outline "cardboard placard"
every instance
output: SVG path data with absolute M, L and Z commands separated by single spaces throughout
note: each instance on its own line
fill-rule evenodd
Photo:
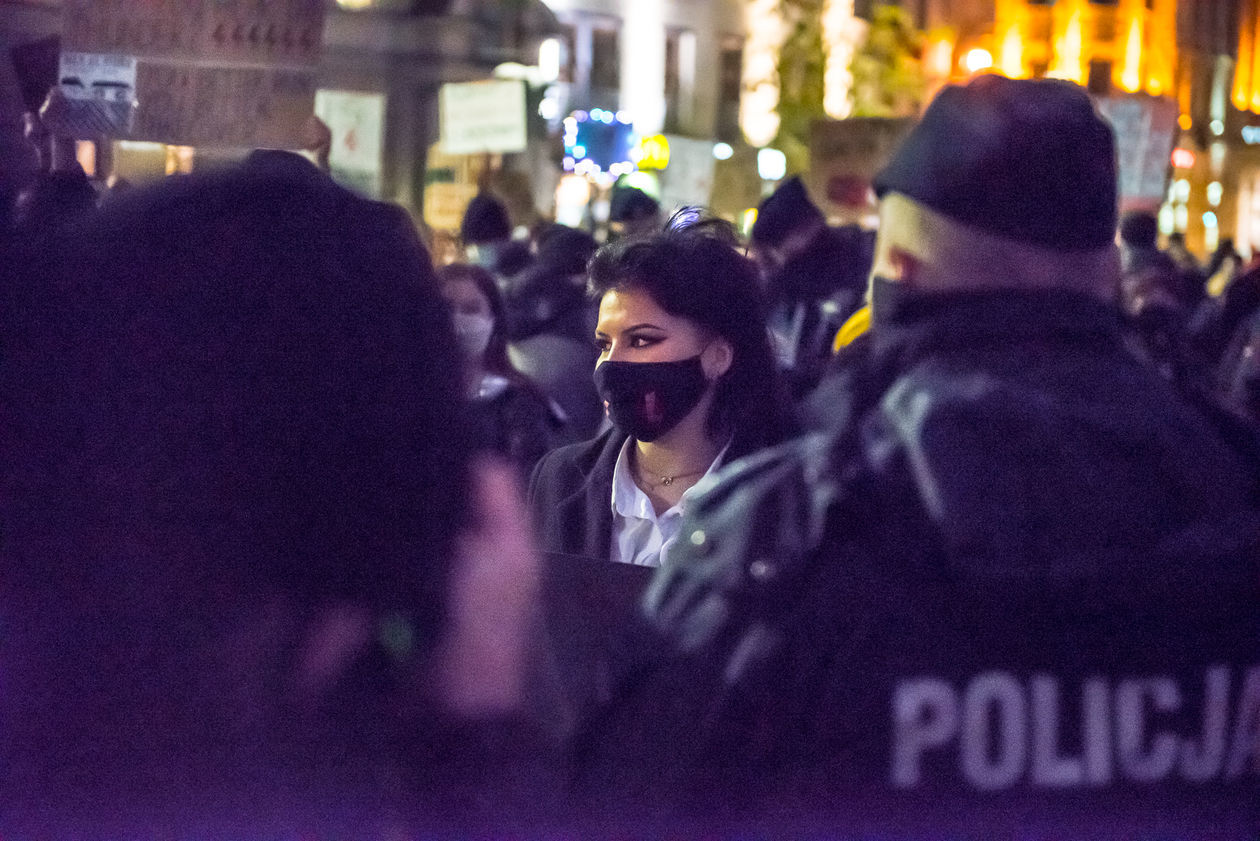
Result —
M 522 80 L 495 80 L 469 83 L 447 83 L 440 88 L 440 129 L 442 150 L 448 154 L 510 153 L 525 150 L 527 137 L 525 88 Z
M 1178 131 L 1178 108 L 1174 100 L 1138 94 L 1129 94 L 1102 99 L 1098 103 L 1098 110 L 1111 124 L 1116 137 L 1119 197 L 1122 210 L 1140 208 L 1156 209 L 1163 201 L 1167 190 L 1171 155 Z
M 669 139 L 670 151 L 670 162 L 661 175 L 661 190 L 660 201 L 663 211 L 668 214 L 681 207 L 694 205 L 708 207 L 713 189 L 715 164 L 712 141 L 700 140 L 670 135 Z
M 332 177 L 340 183 L 374 198 L 379 198 L 381 193 L 383 145 L 386 98 L 384 94 L 322 89 L 316 92 L 315 107 L 316 115 L 329 127 L 332 137 L 329 159 Z
M 77 136 L 105 136 L 183 145 L 240 147 L 263 146 L 295 148 L 302 145 L 303 127 L 314 112 L 315 81 L 322 36 L 324 5 L 320 0 L 274 0 L 264 3 L 235 0 L 66 0 L 60 81 L 64 93 L 72 100 L 71 121 Z M 131 79 L 97 79 L 85 86 L 81 77 L 84 67 L 131 68 Z M 128 95 L 129 113 L 120 106 Z M 94 88 L 104 88 L 108 96 L 99 96 Z
M 813 123 L 810 140 L 810 172 L 807 182 L 811 195 L 830 219 L 846 223 L 860 221 L 875 211 L 875 200 L 871 185 L 875 175 L 885 166 L 898 146 L 915 122 L 912 118 L 850 118 L 841 120 L 826 120 Z
M 64 0 L 63 48 L 70 51 L 122 54 L 151 59 L 166 58 L 182 62 L 212 65 L 253 65 L 269 67 L 302 67 L 314 70 L 319 60 L 322 32 L 324 3 L 320 0 L 269 0 L 265 3 L 240 0 Z

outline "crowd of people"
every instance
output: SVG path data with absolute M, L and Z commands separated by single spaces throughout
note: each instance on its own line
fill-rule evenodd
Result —
M 1260 268 L 1224 242 L 1206 265 L 1159 242 L 1153 214 L 1117 214 L 1115 138 L 1079 85 L 988 76 L 941 90 L 877 179 L 879 231 L 831 227 L 797 177 L 765 199 L 746 243 L 731 225 L 692 208 L 668 218 L 646 193 L 623 192 L 609 240 L 553 223 L 516 238 L 504 205 L 484 191 L 466 209 L 462 253 L 438 266 L 402 209 L 354 195 L 301 155 L 259 150 L 242 163 L 92 200 L 85 175 L 34 130 L 46 170 L 6 212 L 0 297 L 3 575 L 0 594 L 0 830 L 6 838 L 654 837 L 1251 839 L 1260 823 Z

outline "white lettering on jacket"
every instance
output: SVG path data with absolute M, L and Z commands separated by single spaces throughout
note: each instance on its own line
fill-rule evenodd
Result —
M 925 676 L 897 680 L 891 698 L 892 732 L 890 780 L 896 788 L 913 788 L 932 782 L 927 771 L 929 757 L 946 757 L 931 764 L 932 773 L 957 773 L 968 786 L 981 791 L 1000 791 L 1020 784 L 1038 788 L 1106 787 L 1122 780 L 1140 783 L 1174 780 L 1192 784 L 1237 780 L 1247 775 L 1260 778 L 1260 665 L 1239 668 L 1215 664 L 1205 670 L 1202 681 L 1181 682 L 1168 675 L 1125 677 L 1094 676 L 1073 683 L 1043 672 L 1022 679 L 1009 672 L 995 670 L 975 675 L 960 687 L 939 677 Z M 1168 724 L 1175 717 L 1185 732 Z M 1063 735 L 1069 731 L 1078 735 L 1069 741 Z

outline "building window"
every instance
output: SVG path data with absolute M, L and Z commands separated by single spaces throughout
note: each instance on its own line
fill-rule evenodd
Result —
M 1117 22 L 1115 14 L 1101 14 L 1096 18 L 1095 25 L 1095 37 L 1096 41 L 1107 43 L 1113 41 L 1116 36 L 1116 28 Z
M 665 44 L 665 70 L 664 89 L 666 108 L 664 128 L 668 132 L 674 133 L 679 131 L 679 104 L 681 84 L 680 51 L 680 30 L 667 30 Z
M 1103 60 L 1090 60 L 1089 65 L 1087 87 L 1090 93 L 1099 96 L 1106 96 L 1110 94 L 1111 88 L 1112 62 Z
M 619 31 L 616 26 L 599 25 L 591 30 L 592 43 L 590 81 L 593 89 L 605 91 L 617 91 L 620 85 L 620 56 Z
M 577 30 L 572 24 L 562 24 L 559 37 L 561 50 L 558 81 L 571 84 L 576 81 Z
M 694 93 L 696 52 L 695 34 L 687 30 L 671 29 L 666 31 L 665 52 L 665 70 L 664 89 L 666 106 L 665 121 L 665 130 L 672 133 L 685 133 L 692 115 L 689 107 Z
M 738 140 L 740 136 L 739 114 L 742 85 L 743 40 L 737 36 L 728 36 L 722 40 L 719 58 L 719 72 L 718 111 L 716 125 L 716 135 L 719 140 L 730 142 Z

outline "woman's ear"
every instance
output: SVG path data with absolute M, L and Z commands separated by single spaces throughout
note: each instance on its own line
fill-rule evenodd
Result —
M 733 347 L 729 341 L 719 337 L 708 344 L 701 355 L 701 363 L 706 379 L 714 381 L 721 377 L 731 368 L 734 358 L 734 352 Z

